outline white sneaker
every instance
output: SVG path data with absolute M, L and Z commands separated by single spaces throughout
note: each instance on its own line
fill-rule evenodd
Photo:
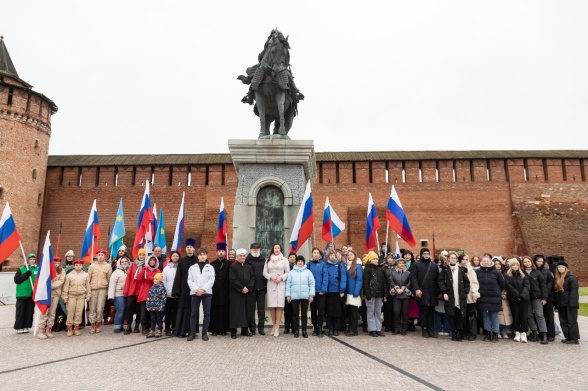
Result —
M 527 335 L 524 331 L 522 334 L 521 332 L 521 342 L 523 343 L 527 343 Z
M 25 328 L 23 332 L 25 333 L 29 333 L 29 329 L 27 328 Z
M 24 333 L 24 329 L 18 329 L 17 332 L 17 334 L 23 334 Z
M 521 340 L 521 334 L 520 332 L 516 332 L 515 334 L 514 341 L 516 342 L 520 342 Z M 526 336 L 525 337 L 526 339 Z

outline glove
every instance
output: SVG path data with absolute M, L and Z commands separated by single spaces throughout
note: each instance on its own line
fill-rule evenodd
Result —
M 24 273 L 28 276 L 26 277 L 31 277 L 32 275 L 32 274 L 31 270 L 28 270 Z
M 114 304 L 114 299 L 108 299 L 108 304 L 109 306 L 113 306 Z

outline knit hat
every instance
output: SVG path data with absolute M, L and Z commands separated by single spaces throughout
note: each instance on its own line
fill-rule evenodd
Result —
M 145 249 L 143 248 L 142 248 L 138 250 L 138 255 L 142 254 L 146 255 L 147 253 Z
M 421 258 L 424 252 L 429 252 L 430 254 L 430 252 L 429 248 L 425 247 L 422 247 L 420 251 L 420 254 Z
M 157 280 L 162 281 L 163 279 L 163 274 L 161 273 L 157 273 L 153 276 L 153 280 Z
M 66 257 L 69 256 L 75 257 L 75 254 L 73 250 L 68 250 L 65 254 L 64 256 Z
M 242 254 L 246 255 L 247 253 L 246 249 L 242 248 L 240 248 L 236 250 L 236 254 L 238 255 Z
M 561 266 L 560 265 L 564 266 L 569 269 L 568 264 L 564 261 L 560 261 L 562 262 L 557 263 L 557 266 Z
M 300 255 L 297 255 L 296 258 L 296 262 L 301 261 L 304 263 L 306 262 L 304 256 Z
M 373 251 L 369 251 L 367 255 L 367 258 L 368 262 L 373 260 L 375 259 L 379 259 L 378 255 Z
M 185 244 L 186 248 L 187 246 L 191 246 L 195 248 L 196 248 L 196 240 L 192 238 L 188 238 L 187 240 L 186 238 Z

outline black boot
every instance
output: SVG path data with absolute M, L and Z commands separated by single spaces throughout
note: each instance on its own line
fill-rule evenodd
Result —
M 549 343 L 547 334 L 546 332 L 542 332 L 541 335 L 541 344 L 545 344 L 544 345 Z
M 452 330 L 451 335 L 451 339 L 452 341 L 456 341 L 457 339 L 456 333 L 458 333 L 454 330 Z
M 138 333 L 140 332 L 139 327 L 139 323 L 136 322 L 134 330 L 134 333 Z M 129 327 L 130 329 L 130 326 Z
M 491 333 L 491 342 L 497 343 L 498 341 L 498 333 Z
M 131 327 L 127 326 L 129 327 L 124 328 L 123 336 L 124 335 L 128 335 L 132 333 Z
M 422 337 L 426 338 L 430 338 L 429 333 L 428 333 L 426 328 L 423 328 L 422 331 Z
M 531 342 L 535 342 L 539 341 L 538 335 L 537 331 L 532 330 L 530 335 L 528 339 L 530 343 Z
M 187 341 L 192 341 L 196 338 L 196 334 L 194 333 L 190 333 L 188 337 L 187 336 Z
M 492 341 L 491 340 L 491 332 L 489 331 L 485 331 L 485 335 L 483 339 L 483 341 L 488 342 Z
M 462 332 L 461 330 L 457 330 L 456 333 L 456 338 L 455 340 L 459 342 L 462 342 L 463 341 Z

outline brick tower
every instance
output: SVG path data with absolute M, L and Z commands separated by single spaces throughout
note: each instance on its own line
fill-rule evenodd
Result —
M 43 94 L 33 91 L 32 86 L 20 78 L 13 64 L 2 37 L 0 37 L 0 212 L 9 203 L 26 252 L 37 252 L 39 247 L 40 226 L 43 208 L 49 143 L 51 134 L 51 116 L 58 111 L 55 103 Z M 21 251 L 17 250 L 9 258 L 3 267 L 13 267 L 23 263 Z

